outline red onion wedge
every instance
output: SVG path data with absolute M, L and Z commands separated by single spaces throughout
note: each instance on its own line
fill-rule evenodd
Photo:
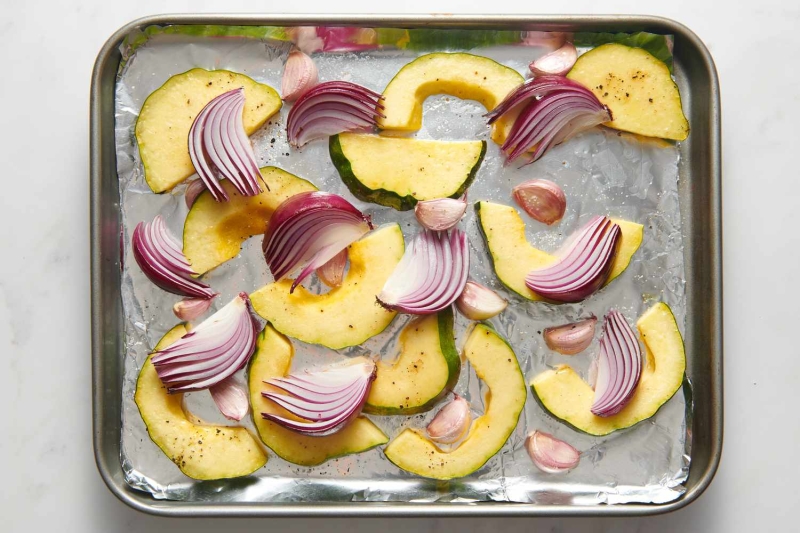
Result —
M 363 356 L 349 360 L 345 363 L 265 381 L 269 385 L 278 388 L 282 392 L 262 391 L 262 396 L 272 401 L 301 420 L 297 420 L 270 413 L 262 413 L 262 417 L 296 432 L 313 436 L 323 436 L 337 432 L 358 415 L 365 403 L 376 375 L 376 364 Z
M 642 351 L 634 333 L 622 314 L 615 310 L 611 310 L 605 317 L 599 355 L 597 361 L 597 370 L 594 400 L 590 411 L 597 416 L 607 417 L 615 414 L 622 410 L 632 397 L 638 385 L 642 368 Z
M 559 260 L 550 266 L 529 272 L 525 280 L 526 286 L 531 290 L 548 299 L 560 302 L 577 302 L 586 298 L 598 290 L 608 278 L 621 238 L 621 228 L 606 216 L 595 216 L 582 228 L 568 239 L 569 244 L 563 252 L 559 253 Z
M 506 154 L 506 161 L 510 162 L 533 149 L 529 157 L 529 163 L 538 160 L 550 148 L 585 130 L 602 123 L 612 120 L 611 113 L 588 88 L 563 76 L 540 76 L 527 81 L 509 94 L 502 102 L 486 115 L 490 125 L 507 113 L 521 105 L 526 104 L 516 119 L 509 134 L 501 149 Z
M 216 201 L 229 199 L 219 182 L 220 177 L 229 179 L 239 193 L 246 196 L 255 196 L 261 192 L 261 176 L 253 149 L 243 125 L 243 113 L 245 102 L 245 95 L 243 87 L 223 93 L 211 100 L 196 117 L 189 133 L 189 153 L 196 172 Z
M 272 215 L 264 237 L 262 247 L 267 264 L 276 281 L 283 279 L 301 265 L 305 265 L 291 286 L 290 293 L 307 277 L 373 228 L 369 219 L 345 199 L 335 194 L 317 191 L 309 191 L 292 196 L 281 204 Z
M 573 43 L 567 41 L 563 46 L 541 57 L 530 63 L 529 68 L 533 75 L 538 76 L 552 75 L 565 76 L 573 67 L 577 59 L 577 51 Z
M 383 96 L 364 87 L 346 81 L 331 81 L 317 84 L 300 97 L 289 112 L 287 120 L 287 136 L 291 145 L 298 148 L 312 140 L 348 131 L 369 131 L 377 125 L 376 117 L 383 116 L 380 112 L 383 106 L 380 102 Z
M 238 382 L 234 376 L 232 376 L 209 388 L 213 400 L 219 410 L 224 416 L 230 420 L 240 421 L 249 412 L 249 401 L 247 392 L 242 384 Z
M 424 229 L 414 238 L 377 298 L 379 303 L 388 309 L 411 314 L 424 315 L 436 313 L 452 304 L 464 290 L 469 270 L 469 250 L 466 233 L 455 228 L 445 232 L 436 232 Z
M 537 430 L 530 433 L 527 437 L 525 442 L 525 446 L 534 464 L 541 470 L 548 473 L 561 473 L 572 469 L 577 466 L 580 460 L 580 452 L 569 444 L 556 438 L 549 434 Z
M 167 386 L 170 393 L 200 390 L 214 386 L 232 375 L 246 364 L 254 350 L 259 327 L 252 317 L 247 293 L 241 293 L 229 303 L 173 344 L 155 353 L 151 358 L 161 381 Z
M 161 215 L 157 215 L 151 223 L 140 222 L 135 228 L 132 235 L 132 249 L 135 260 L 143 272 L 152 282 L 165 291 L 187 297 L 209 299 L 213 298 L 216 294 L 209 286 L 194 278 L 195 273 L 183 254 L 181 245 L 178 241 L 169 231 Z

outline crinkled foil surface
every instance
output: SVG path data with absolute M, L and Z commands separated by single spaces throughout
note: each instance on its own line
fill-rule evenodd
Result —
M 682 494 L 689 469 L 691 400 L 685 385 L 653 418 L 600 439 L 577 432 L 547 415 L 530 394 L 517 428 L 501 450 L 473 475 L 446 483 L 430 481 L 402 471 L 387 460 L 380 449 L 332 460 L 318 467 L 301 467 L 285 462 L 270 451 L 267 465 L 250 477 L 202 483 L 185 477 L 149 438 L 134 400 L 136 378 L 143 362 L 159 338 L 178 321 L 170 310 L 178 297 L 160 290 L 148 281 L 133 260 L 129 235 L 136 224 L 162 213 L 175 235 L 180 237 L 186 212 L 182 185 L 170 194 L 154 195 L 146 185 L 133 129 L 144 99 L 171 76 L 196 67 L 237 71 L 278 89 L 290 43 L 250 38 L 215 38 L 180 35 L 156 35 L 129 55 L 119 74 L 116 92 L 116 144 L 125 250 L 122 294 L 125 316 L 125 338 L 121 459 L 129 485 L 161 499 L 223 502 L 343 502 L 352 501 L 467 502 L 484 501 L 582 505 L 672 501 Z M 491 322 L 512 343 L 527 381 L 550 366 L 569 363 L 586 378 L 591 359 L 597 352 L 599 334 L 590 348 L 578 356 L 564 357 L 547 349 L 540 334 L 542 329 L 594 314 L 600 318 L 611 308 L 619 309 L 632 325 L 643 311 L 659 299 L 671 305 L 682 331 L 686 308 L 682 238 L 677 188 L 679 157 L 677 146 L 602 129 L 593 129 L 551 150 L 541 161 L 523 168 L 504 167 L 477 103 L 441 95 L 427 99 L 419 138 L 488 140 L 487 156 L 469 193 L 469 201 L 488 200 L 513 205 L 510 188 L 524 180 L 543 176 L 563 186 L 569 202 L 564 220 L 550 228 L 525 217 L 530 243 L 550 252 L 592 215 L 605 214 L 645 224 L 644 243 L 623 275 L 584 303 L 561 305 L 525 301 L 501 285 L 494 273 L 471 206 L 462 224 L 471 242 L 471 278 L 490 286 L 510 301 L 508 309 Z M 341 194 L 380 223 L 400 221 L 407 240 L 418 230 L 411 211 L 401 212 L 355 200 L 343 184 L 329 158 L 326 141 L 315 141 L 298 151 L 287 147 L 285 128 L 288 105 L 252 138 L 260 166 L 275 165 L 312 182 L 320 189 Z M 322 80 L 346 79 L 380 92 L 401 67 L 423 52 L 392 50 L 314 54 Z M 216 310 L 240 291 L 252 291 L 271 281 L 256 237 L 246 242 L 239 256 L 206 275 L 206 279 L 222 296 L 214 301 Z M 565 475 L 544 474 L 532 464 L 523 446 L 528 431 L 546 430 L 583 451 L 579 466 Z M 410 318 L 399 315 L 388 329 L 363 345 L 338 352 L 295 341 L 295 370 L 358 354 L 397 356 L 397 335 Z M 526 74 L 528 62 L 543 52 L 535 48 L 507 45 L 472 49 Z M 368 416 L 392 438 L 406 427 L 424 427 L 434 411 L 414 416 Z M 455 390 L 469 400 L 477 413 L 483 411 L 482 386 L 467 363 Z M 209 422 L 226 423 L 205 391 L 185 395 L 188 408 Z M 456 325 L 457 346 L 463 346 L 470 322 L 457 314 Z M 242 422 L 253 431 L 249 418 Z

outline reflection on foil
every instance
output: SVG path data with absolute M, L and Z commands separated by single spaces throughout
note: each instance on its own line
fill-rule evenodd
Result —
M 549 417 L 531 397 L 517 427 L 505 446 L 472 476 L 447 482 L 422 479 L 399 470 L 377 450 L 333 460 L 314 468 L 288 464 L 271 452 L 267 465 L 252 476 L 240 479 L 198 482 L 185 477 L 150 440 L 133 399 L 137 374 L 151 347 L 176 321 L 170 309 L 177 298 L 154 287 L 138 269 L 127 247 L 122 287 L 126 345 L 123 397 L 122 461 L 128 484 L 162 499 L 225 502 L 330 502 L 363 501 L 456 502 L 500 501 L 582 505 L 633 502 L 663 503 L 681 496 L 689 468 L 691 395 L 688 385 L 653 417 L 629 429 L 599 438 L 579 433 Z M 683 249 L 678 194 L 678 152 L 676 146 L 603 129 L 589 131 L 550 151 L 542 160 L 526 168 L 504 167 L 496 144 L 490 141 L 481 105 L 447 96 L 435 96 L 425 102 L 425 123 L 419 138 L 488 140 L 487 156 L 469 193 L 469 201 L 490 200 L 511 205 L 511 187 L 530 178 L 547 178 L 561 185 L 568 198 L 567 212 L 561 223 L 550 229 L 527 218 L 527 237 L 534 245 L 550 252 L 592 214 L 607 214 L 645 224 L 645 240 L 627 271 L 607 288 L 580 304 L 555 305 L 527 302 L 498 284 L 471 208 L 462 224 L 471 240 L 471 278 L 492 288 L 510 301 L 509 308 L 491 322 L 513 345 L 527 380 L 552 365 L 568 363 L 585 377 L 597 340 L 583 354 L 568 359 L 547 349 L 540 335 L 542 329 L 593 314 L 601 318 L 612 305 L 632 322 L 657 299 L 669 303 L 681 325 L 685 317 Z M 174 233 L 179 236 L 186 212 L 181 185 L 171 194 L 153 195 L 146 186 L 132 131 L 144 99 L 173 75 L 195 67 L 231 69 L 278 88 L 287 49 L 285 45 L 246 39 L 206 39 L 173 35 L 156 37 L 137 49 L 120 73 L 116 91 L 116 141 L 125 241 L 136 223 L 162 213 Z M 252 138 L 260 165 L 275 165 L 313 182 L 318 188 L 343 195 L 371 216 L 376 224 L 399 221 L 407 239 L 418 230 L 411 211 L 402 213 L 353 199 L 329 159 L 326 141 L 313 142 L 299 151 L 288 148 L 284 131 L 286 107 Z M 345 79 L 380 91 L 415 52 L 385 51 L 315 54 L 321 80 Z M 209 273 L 205 279 L 222 294 L 214 303 L 216 309 L 242 290 L 251 291 L 272 280 L 260 253 L 259 238 L 246 242 L 239 256 Z M 584 451 L 581 462 L 576 469 L 561 475 L 544 474 L 534 467 L 522 446 L 527 433 L 535 429 L 546 431 Z M 337 352 L 296 342 L 295 368 L 323 364 L 343 356 L 383 354 L 388 360 L 396 355 L 397 335 L 409 319 L 399 316 L 387 330 L 360 346 Z M 534 53 L 529 47 L 497 46 L 479 52 L 524 73 Z M 424 427 L 437 409 L 414 416 L 370 416 L 391 438 L 407 427 Z M 479 411 L 483 410 L 481 385 L 467 364 L 455 389 Z M 225 424 L 206 391 L 187 396 L 187 407 L 209 422 Z M 457 343 L 463 344 L 469 322 L 459 315 L 456 321 Z

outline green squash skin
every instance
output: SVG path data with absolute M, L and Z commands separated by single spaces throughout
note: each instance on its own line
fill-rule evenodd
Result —
M 377 407 L 368 404 L 364 405 L 363 412 L 370 414 L 383 415 L 411 415 L 429 411 L 450 391 L 454 388 L 459 379 L 461 366 L 461 358 L 455 344 L 454 331 L 454 314 L 451 306 L 439 313 L 437 317 L 440 348 L 447 364 L 449 378 L 445 386 L 438 395 L 422 405 L 409 408 L 399 408 Z
M 684 371 L 681 381 L 672 393 L 661 403 L 653 414 L 648 417 L 641 419 L 629 426 L 617 428 L 610 432 L 602 435 L 593 434 L 583 430 L 573 425 L 567 421 L 557 416 L 548 409 L 541 400 L 536 391 L 532 383 L 528 385 L 536 402 L 542 409 L 545 413 L 574 430 L 580 433 L 594 437 L 605 437 L 612 434 L 629 429 L 636 426 L 643 421 L 648 420 L 656 416 L 661 409 L 682 389 L 686 406 L 686 423 L 690 428 L 693 422 L 692 416 L 693 414 L 693 390 L 692 385 L 685 371 Z M 684 358 L 685 356 L 685 342 L 682 336 L 681 338 L 683 346 Z M 673 314 L 673 321 L 675 319 Z
M 651 416 L 640 420 L 633 425 L 622 428 L 618 428 L 610 432 L 603 435 L 598 435 L 587 432 L 558 417 L 546 408 L 536 392 L 535 388 L 531 384 L 529 387 L 536 402 L 542 409 L 545 413 L 577 432 L 586 435 L 597 438 L 603 438 L 618 432 L 630 429 L 642 422 L 651 418 L 655 417 L 658 413 L 677 393 L 680 390 L 688 383 L 688 379 L 684 373 L 684 376 L 681 384 L 672 394 L 669 398 L 665 400 L 662 404 Z M 691 398 L 691 390 L 689 393 L 689 398 Z M 687 413 L 689 410 L 687 406 Z
M 488 237 L 484 230 L 481 217 L 480 205 L 481 201 L 477 201 L 474 205 L 475 212 L 477 217 L 478 227 L 481 236 L 486 246 L 490 260 L 493 272 L 495 273 L 495 277 L 500 281 L 500 283 L 510 291 L 529 301 L 528 297 L 520 293 L 505 283 L 496 273 L 493 254 L 489 250 L 489 244 Z M 491 328 L 491 324 L 485 322 L 485 324 Z
M 514 419 L 514 428 L 500 447 L 495 450 L 486 457 L 480 465 L 471 472 L 462 476 L 450 478 L 426 478 L 436 481 L 437 485 L 445 489 L 454 483 L 458 483 L 460 478 L 465 477 L 479 471 L 487 462 L 499 453 L 509 440 L 517 429 L 525 407 L 526 400 L 519 407 Z M 519 365 L 519 361 L 513 348 L 506 338 L 499 334 L 493 324 L 488 321 L 482 321 L 475 324 L 475 328 L 481 327 L 492 332 L 495 338 L 503 342 L 509 349 L 515 358 L 518 370 L 524 382 L 524 375 Z M 392 458 L 387 456 L 386 458 L 402 470 L 406 470 L 399 464 L 395 463 Z M 412 474 L 425 478 L 423 474 L 412 472 Z M 468 331 L 467 338 L 471 335 L 473 331 Z
M 353 172 L 350 162 L 344 154 L 337 134 L 329 138 L 329 150 L 331 159 L 343 182 L 354 196 L 363 201 L 394 208 L 399 211 L 412 210 L 419 201 L 411 195 L 402 196 L 395 192 L 384 189 L 370 189 L 359 180 Z M 479 157 L 466 179 L 461 186 L 450 198 L 458 198 L 462 196 L 474 180 L 486 154 L 487 145 L 486 141 L 482 141 L 482 149 Z

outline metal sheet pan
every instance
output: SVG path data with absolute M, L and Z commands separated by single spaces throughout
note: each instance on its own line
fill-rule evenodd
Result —
M 454 16 L 446 15 L 389 16 L 161 15 L 134 21 L 114 33 L 99 53 L 93 73 L 91 92 L 91 173 L 90 177 L 91 213 L 92 353 L 94 445 L 98 470 L 113 494 L 132 507 L 153 514 L 177 516 L 463 516 L 646 515 L 676 510 L 695 500 L 711 482 L 720 460 L 722 441 L 722 331 L 720 113 L 719 90 L 714 62 L 698 37 L 681 24 L 664 18 L 629 16 Z M 693 128 L 689 141 L 682 143 L 679 191 L 684 232 L 687 312 L 685 336 L 688 362 L 687 373 L 692 381 L 695 406 L 692 427 L 692 465 L 684 496 L 669 504 L 651 505 L 640 504 L 581 506 L 483 503 L 479 504 L 351 503 L 344 504 L 294 503 L 223 504 L 159 501 L 126 485 L 120 462 L 120 414 L 123 339 L 119 260 L 120 248 L 119 196 L 114 143 L 114 87 L 121 56 L 118 48 L 126 36 L 147 26 L 176 24 L 253 25 L 352 25 L 418 28 L 512 29 L 516 30 L 646 32 L 673 34 L 675 70 L 689 121 Z

